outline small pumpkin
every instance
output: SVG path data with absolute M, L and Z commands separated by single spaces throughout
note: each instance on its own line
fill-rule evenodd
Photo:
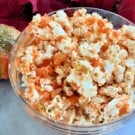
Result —
M 19 31 L 13 27 L 3 24 L 0 24 L 0 79 L 8 79 L 8 67 L 9 57 L 12 46 L 19 35 L 20 33 L 20 31 Z

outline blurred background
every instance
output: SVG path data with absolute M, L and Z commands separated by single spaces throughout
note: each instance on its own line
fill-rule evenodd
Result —
M 80 6 L 95 7 L 100 8 L 112 11 L 125 17 L 135 23 L 135 0 L 11 0 L 0 0 L 0 23 L 4 23 L 9 25 L 14 26 L 19 30 L 23 30 L 31 20 L 33 15 L 37 14 L 35 13 L 40 13 L 42 16 L 45 12 L 46 13 L 59 9 L 70 7 L 76 7 Z

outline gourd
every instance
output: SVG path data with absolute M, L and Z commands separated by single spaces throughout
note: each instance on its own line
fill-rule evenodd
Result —
M 0 79 L 7 79 L 9 78 L 8 73 L 8 67 L 10 52 L 13 45 L 18 36 L 19 36 L 20 32 L 19 30 L 15 29 L 15 28 L 4 24 L 0 24 Z

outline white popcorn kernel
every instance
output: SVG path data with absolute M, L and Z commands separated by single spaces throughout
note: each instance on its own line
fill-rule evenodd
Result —
M 114 64 L 108 60 L 106 60 L 105 63 L 105 72 L 109 74 L 113 74 L 112 73 L 114 69 Z
M 55 48 L 51 45 L 47 45 L 45 54 L 44 55 L 45 58 L 50 58 L 48 59 L 52 58 L 53 54 L 53 53 L 55 50 Z
M 67 96 L 72 96 L 74 94 L 71 88 L 72 87 L 66 86 L 65 85 L 63 89 Z
M 89 56 L 89 44 L 87 42 L 83 42 L 85 43 L 80 44 L 79 49 L 82 56 Z
M 123 60 L 124 59 L 128 56 L 128 52 L 124 49 L 121 49 L 119 52 L 119 58 Z
M 28 76 L 36 77 L 36 71 L 31 71 L 25 74 Z
M 61 23 L 62 23 L 63 26 L 63 24 L 66 25 L 68 27 L 70 27 L 70 22 L 69 22 L 67 14 L 62 10 L 59 10 L 56 14 L 55 20 Z
M 36 57 L 35 61 L 37 64 L 41 64 L 44 58 L 44 53 L 40 52 L 38 52 L 38 56 Z
M 89 46 L 92 46 L 92 48 L 95 53 L 99 53 L 101 50 L 101 43 L 97 42 L 98 43 L 95 43 Z
M 74 70 L 71 70 L 70 74 L 68 75 L 66 79 L 68 81 L 66 82 L 72 83 L 72 82 L 76 84 L 78 85 L 76 86 L 80 86 L 80 81 L 81 81 L 79 76 L 78 76 Z
M 123 42 L 128 50 L 129 54 L 133 56 L 135 56 L 135 49 L 134 44 L 135 46 L 135 40 L 127 39 L 123 41 Z
M 54 108 L 55 110 L 55 104 L 56 106 L 57 104 L 60 109 L 64 107 L 64 106 L 61 96 L 58 95 L 54 97 L 52 101 L 52 105 L 51 103 L 48 107 L 48 110 L 50 108 Z
M 128 55 L 127 51 L 125 49 L 121 49 L 119 45 L 111 45 L 113 46 L 109 46 L 105 54 L 107 54 L 107 56 L 110 60 L 111 62 L 116 63 L 120 63 L 124 60 L 125 60 Z
M 68 124 L 72 124 L 76 116 L 76 114 L 75 110 L 70 110 L 69 114 L 70 116 Z
M 32 22 L 36 22 L 37 23 L 41 21 L 41 15 L 39 14 L 37 14 L 33 16 L 32 21 Z
M 96 117 L 97 119 L 98 114 L 97 109 L 96 110 L 93 106 L 92 108 L 91 105 L 89 105 L 85 107 L 85 112 L 88 116 L 92 122 L 95 121 Z
M 67 14 L 62 10 L 60 10 L 56 12 L 56 15 L 58 19 L 62 21 L 66 18 L 67 18 Z
M 26 59 L 27 61 L 32 63 L 33 61 L 33 56 L 31 54 L 27 54 L 25 57 L 25 61 Z
M 115 98 L 111 100 L 104 109 L 105 117 L 108 118 L 110 117 L 110 121 L 114 120 L 114 119 L 118 118 L 119 114 L 119 108 L 117 106 L 120 101 L 120 99 L 116 98 Z
M 85 56 L 93 58 L 94 57 L 98 56 L 97 52 L 98 53 L 100 51 L 101 47 L 100 46 L 99 47 L 97 43 L 96 45 L 94 44 L 89 44 L 86 42 L 82 42 L 79 47 L 79 50 L 82 56 Z M 93 54 L 93 52 L 94 52 L 94 53 Z
M 130 68 L 135 68 L 135 59 L 132 59 L 130 58 L 126 60 L 125 65 Z
M 125 82 L 131 85 L 134 85 L 135 77 L 135 70 L 133 69 L 128 69 L 125 71 L 124 80 Z
M 62 79 L 64 78 L 64 74 L 60 74 L 60 75 L 56 77 L 57 84 L 60 85 L 62 84 Z
M 108 87 L 104 87 L 99 90 L 100 94 L 112 97 L 113 98 L 118 96 L 119 95 L 119 91 L 120 93 L 122 89 L 121 88 L 117 86 L 118 87 L 114 86 L 106 86 Z
M 62 39 L 61 42 L 57 43 L 57 45 L 58 49 L 59 49 L 64 53 L 66 53 L 70 51 L 74 48 L 74 44 L 72 43 L 72 39 L 68 37 L 66 39 Z
M 77 58 L 78 55 L 76 51 L 72 51 L 72 58 Z
M 92 71 L 93 67 L 91 65 L 89 61 L 85 60 L 79 60 L 78 62 L 78 66 L 84 67 L 90 71 Z
M 53 36 L 56 38 L 59 36 L 66 36 L 67 34 L 66 33 L 60 24 L 56 22 L 52 21 L 51 20 L 50 25 L 53 29 L 52 32 L 53 32 Z
M 93 69 L 92 75 L 92 79 L 96 82 L 97 82 L 99 86 L 101 86 L 105 84 L 106 82 L 105 74 L 103 73 L 99 67 L 97 67 Z
M 37 90 L 33 88 L 33 95 L 31 100 L 33 101 L 31 102 L 37 102 L 39 100 L 40 96 Z
M 85 16 L 87 11 L 87 10 L 83 8 L 84 9 L 80 9 L 74 12 L 73 17 L 76 18 L 74 17 L 78 16 L 78 12 L 79 14 L 79 16 Z
M 92 97 L 91 101 L 96 104 L 100 104 L 105 103 L 107 102 L 105 97 L 100 95 L 95 95 L 97 96 Z
M 33 61 L 33 51 L 35 50 L 34 46 L 30 46 L 26 49 L 25 54 L 26 52 L 25 60 L 27 60 L 27 61 L 32 63 Z
M 125 67 L 118 65 L 114 67 L 116 68 L 114 70 L 115 80 L 118 82 L 122 82 L 124 78 L 124 75 Z
M 123 32 L 127 33 L 125 32 L 127 32 L 131 34 L 132 34 L 133 37 L 135 37 L 135 27 L 131 25 L 123 25 L 122 28 Z
M 40 83 L 42 90 L 45 90 L 49 92 L 53 91 L 52 81 L 48 79 L 40 79 Z
M 93 16 L 97 18 L 102 19 L 102 16 L 97 13 L 98 12 L 93 12 L 92 15 Z
M 93 83 L 91 79 L 89 78 L 88 80 L 84 80 L 81 85 L 81 88 L 79 89 L 82 89 L 81 94 L 82 94 L 86 97 L 90 98 L 94 96 L 96 96 L 97 92 L 97 88 L 95 84 L 94 86 Z

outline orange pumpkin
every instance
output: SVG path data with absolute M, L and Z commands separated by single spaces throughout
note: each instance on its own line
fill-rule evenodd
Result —
M 8 79 L 8 65 L 9 57 L 12 46 L 19 35 L 20 33 L 20 31 L 19 31 L 13 27 L 3 24 L 0 24 L 0 79 Z

